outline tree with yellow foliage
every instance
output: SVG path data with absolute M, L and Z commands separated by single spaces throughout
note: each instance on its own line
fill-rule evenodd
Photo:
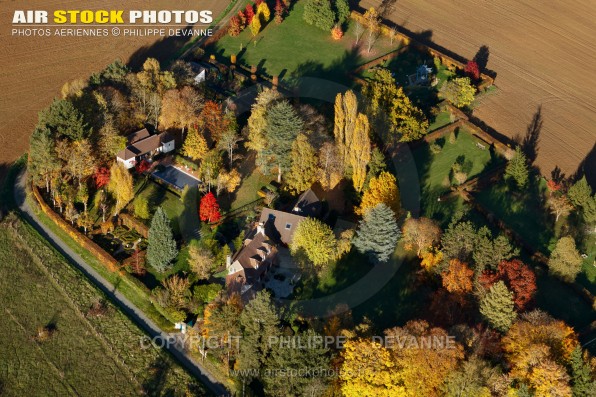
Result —
M 438 250 L 429 250 L 421 252 L 421 267 L 428 271 L 432 271 L 438 264 L 442 262 L 443 258 L 443 253 Z
M 546 359 L 538 364 L 532 371 L 529 377 L 529 384 L 534 393 L 534 397 L 551 397 L 555 396 L 560 397 L 572 397 L 572 390 L 569 384 L 570 378 L 564 367 L 551 360 Z
M 196 161 L 201 160 L 205 155 L 208 151 L 208 146 L 206 140 L 203 135 L 195 126 L 190 127 L 182 148 L 182 151 L 184 155 Z
M 458 343 L 451 340 L 452 346 L 447 347 L 448 333 L 440 328 L 432 328 L 426 321 L 410 321 L 403 327 L 396 327 L 385 331 L 386 339 L 395 364 L 393 372 L 399 384 L 403 386 L 403 393 L 398 395 L 410 397 L 435 397 L 443 394 L 441 390 L 446 378 L 458 365 L 464 356 L 462 346 Z
M 406 396 L 404 388 L 398 384 L 395 372 L 395 364 L 388 349 L 382 346 L 379 343 L 368 340 L 360 339 L 348 341 L 344 346 L 341 356 L 343 360 L 340 374 L 341 388 L 342 395 L 346 397 L 385 396 L 390 397 Z
M 335 140 L 340 156 L 343 160 L 344 166 L 350 166 L 352 171 L 352 178 L 355 189 L 360 192 L 363 188 L 367 172 L 367 166 L 371 159 L 370 125 L 367 116 L 358 112 L 358 106 L 357 99 L 353 91 L 349 90 L 343 96 L 340 92 L 336 97 L 335 106 L 335 119 L 334 132 Z
M 116 201 L 114 208 L 114 215 L 117 215 L 126 205 L 130 201 L 134 198 L 133 183 L 132 177 L 129 171 L 120 162 L 115 162 L 110 169 L 110 181 L 108 185 L 108 189 Z
M 393 210 L 396 215 L 398 215 L 400 210 L 400 204 L 399 195 L 396 178 L 390 173 L 385 171 L 380 173 L 378 177 L 371 179 L 368 188 L 364 193 L 360 206 L 356 211 L 357 214 L 364 215 L 368 209 L 375 207 L 378 203 L 384 203 Z
M 541 390 L 542 396 L 549 396 L 539 385 L 550 383 L 552 387 L 560 388 L 564 375 L 555 373 L 559 370 L 547 362 L 555 363 L 559 365 L 568 363 L 574 350 L 578 345 L 577 337 L 573 329 L 560 320 L 555 320 L 547 314 L 538 310 L 529 313 L 523 314 L 520 319 L 513 324 L 502 340 L 502 344 L 508 362 L 511 367 L 510 376 L 515 379 L 530 384 L 536 391 Z M 554 395 L 568 395 L 566 394 L 550 394 Z M 553 374 L 547 375 L 550 370 Z M 554 377 L 549 380 L 549 375 Z

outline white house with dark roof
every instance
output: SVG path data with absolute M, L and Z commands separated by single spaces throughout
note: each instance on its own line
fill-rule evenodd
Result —
M 117 161 L 123 164 L 128 169 L 134 167 L 136 163 L 145 159 L 150 159 L 158 153 L 167 153 L 175 150 L 175 140 L 173 136 L 165 132 L 151 135 L 148 130 L 145 128 L 127 136 L 127 147 L 117 153 Z

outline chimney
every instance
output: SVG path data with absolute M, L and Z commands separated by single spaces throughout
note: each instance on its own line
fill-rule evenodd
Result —
M 264 223 L 263 222 L 259 222 L 257 226 L 257 234 L 261 233 L 261 234 L 265 235 Z

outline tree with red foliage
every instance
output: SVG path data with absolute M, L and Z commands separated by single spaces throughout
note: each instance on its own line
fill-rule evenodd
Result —
M 245 10 L 246 20 L 248 25 L 250 25 L 255 15 L 254 9 L 252 4 L 250 3 L 249 2 L 246 6 Z
M 135 169 L 138 174 L 142 174 L 143 173 L 149 169 L 151 165 L 146 159 L 143 159 L 143 160 L 135 165 Z
M 479 67 L 476 61 L 472 60 L 468 61 L 464 69 L 464 70 L 467 75 L 475 80 L 478 80 L 480 76 L 480 72 Z
M 536 282 L 536 274 L 520 260 L 514 259 L 509 261 L 501 261 L 496 272 L 486 271 L 480 275 L 479 280 L 483 287 L 487 289 L 498 281 L 503 281 L 506 285 L 513 293 L 513 297 L 516 310 L 521 311 L 526 310 L 529 306 L 537 289 Z
M 283 21 L 283 17 L 285 12 L 285 7 L 281 0 L 276 0 L 276 4 L 274 9 L 275 11 L 275 22 L 280 25 Z
M 200 220 L 206 222 L 210 223 L 219 221 L 221 219 L 221 215 L 219 209 L 219 205 L 215 197 L 211 191 L 201 198 L 199 212 Z
M 547 181 L 547 188 L 551 194 L 558 191 L 562 188 L 562 185 L 563 184 L 559 183 L 553 179 Z
M 240 10 L 237 15 L 239 19 L 240 23 L 240 27 L 242 31 L 247 25 L 247 19 L 245 13 L 244 14 L 243 10 Z
M 110 179 L 110 169 L 106 167 L 101 167 L 96 169 L 96 171 L 93 176 L 93 179 L 96 187 L 99 189 L 105 186 L 109 183 Z

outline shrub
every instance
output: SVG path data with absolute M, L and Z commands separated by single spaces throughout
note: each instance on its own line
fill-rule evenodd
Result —
M 439 154 L 442 150 L 442 146 L 436 142 L 432 142 L 430 145 L 430 150 L 432 154 Z
M 450 144 L 455 144 L 456 140 L 457 140 L 457 136 L 455 130 L 453 130 L 449 135 L 449 136 L 448 140 Z
M 343 36 L 344 33 L 339 25 L 335 25 L 331 31 L 332 37 L 335 40 L 340 40 Z

